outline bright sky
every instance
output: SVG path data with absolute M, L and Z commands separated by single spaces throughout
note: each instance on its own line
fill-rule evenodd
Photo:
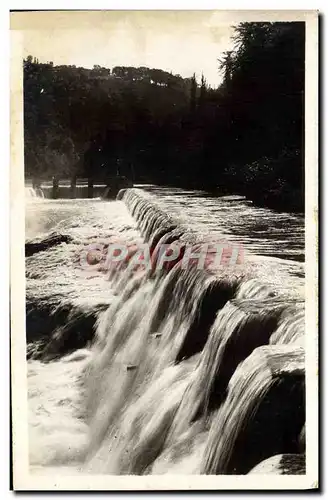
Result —
M 91 67 L 95 64 L 111 68 L 116 65 L 157 67 L 189 78 L 195 72 L 199 81 L 202 72 L 210 85 L 214 87 L 218 85 L 222 78 L 218 71 L 218 59 L 223 52 L 232 48 L 231 36 L 233 32 L 232 24 L 236 24 L 240 19 L 233 19 L 224 12 L 206 11 L 112 11 L 66 12 L 54 11 L 52 12 L 34 12 L 16 13 L 12 15 L 12 28 L 24 26 L 24 56 L 31 54 L 43 62 L 52 61 L 56 64 L 73 64 L 77 66 Z

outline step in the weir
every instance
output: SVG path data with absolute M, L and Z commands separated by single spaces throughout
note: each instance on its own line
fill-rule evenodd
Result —
M 167 347 L 172 354 L 172 343 L 174 338 L 174 357 L 173 361 L 178 362 L 185 358 L 189 358 L 194 354 L 201 351 L 205 343 L 217 311 L 224 306 L 229 299 L 233 298 L 239 282 L 230 278 L 218 280 L 202 270 L 191 268 L 184 270 L 176 266 L 164 279 L 157 278 L 158 287 L 162 287 L 149 328 L 151 333 L 161 333 L 164 329 L 166 335 L 162 335 L 161 348 Z M 170 328 L 164 327 L 167 323 L 171 324 Z
M 227 398 L 217 413 L 212 423 L 203 459 L 201 472 L 205 474 L 246 474 L 262 461 L 275 455 L 282 454 L 299 454 L 299 436 L 305 421 L 305 371 L 304 350 L 298 346 L 260 346 L 238 367 L 229 383 Z
M 270 344 L 296 344 L 303 345 L 305 334 L 305 306 L 303 302 L 297 302 L 293 304 L 288 303 L 284 311 L 282 312 L 277 330 L 273 333 L 270 339 Z
M 134 189 L 129 189 L 123 194 L 122 198 L 128 207 L 131 213 L 135 218 L 146 241 L 148 241 L 153 234 L 158 230 L 163 230 L 163 228 L 171 229 L 178 226 L 180 222 L 167 214 L 157 205 L 153 197 L 140 189 L 132 188 Z
M 186 336 L 181 352 L 195 353 L 191 348 L 195 346 L 199 348 L 202 341 L 203 354 L 196 370 L 196 375 L 187 390 L 182 400 L 176 419 L 183 426 L 204 416 L 206 417 L 223 403 L 227 395 L 228 384 L 239 364 L 243 361 L 258 347 L 272 343 L 270 339 L 282 337 L 285 324 L 285 318 L 290 316 L 290 322 L 286 327 L 294 331 L 299 327 L 299 337 L 304 333 L 304 325 L 300 326 L 298 313 L 304 319 L 303 303 L 297 304 L 269 298 L 265 300 L 245 300 L 230 299 L 222 308 L 217 310 L 216 318 L 205 336 L 205 329 L 201 327 L 201 321 L 198 325 L 199 329 Z M 211 304 L 217 300 L 214 293 L 211 298 Z M 292 319 L 295 318 L 296 326 L 292 326 Z
M 176 357 L 177 362 L 190 357 L 197 353 L 202 351 L 209 336 L 211 327 L 215 320 L 216 314 L 225 306 L 228 301 L 234 297 L 238 286 L 238 281 L 230 277 L 225 279 L 223 277 L 220 279 L 213 279 L 206 284 L 202 289 L 195 283 L 195 287 L 197 291 L 194 295 L 194 302 L 197 297 L 198 303 L 198 310 L 186 333 L 183 341 Z

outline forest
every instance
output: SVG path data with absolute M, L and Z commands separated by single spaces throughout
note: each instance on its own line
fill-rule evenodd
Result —
M 305 23 L 299 22 L 241 23 L 234 27 L 234 49 L 218 55 L 218 70 L 222 77 L 222 83 L 216 88 L 211 88 L 203 77 L 198 82 L 194 74 L 187 78 L 158 69 L 117 66 L 113 68 L 104 68 L 96 65 L 91 69 L 73 66 L 55 66 L 53 62 L 43 63 L 31 55 L 24 59 L 24 112 L 25 176 L 48 180 L 54 175 L 63 178 L 78 176 L 103 181 L 117 174 L 126 176 L 136 183 L 150 183 L 205 190 L 213 194 L 243 194 L 259 205 L 281 210 L 302 212 L 304 208 L 304 91 L 305 69 Z

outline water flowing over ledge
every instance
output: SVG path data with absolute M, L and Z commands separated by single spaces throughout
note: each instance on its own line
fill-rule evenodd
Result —
M 275 280 L 263 280 L 264 273 L 259 262 L 251 259 L 241 266 L 226 266 L 213 272 L 192 267 L 181 269 L 178 258 L 172 267 L 156 272 L 148 271 L 133 273 L 127 268 L 110 273 L 109 279 L 115 298 L 110 304 L 89 311 L 91 324 L 85 329 L 79 312 L 61 311 L 65 324 L 54 340 L 53 335 L 43 351 L 51 360 L 56 356 L 57 344 L 60 354 L 58 361 L 49 363 L 81 368 L 78 376 L 83 412 L 77 417 L 87 426 L 72 445 L 66 463 L 61 452 L 45 464 L 74 463 L 82 472 L 114 474 L 239 474 L 256 473 L 274 464 L 276 474 L 304 473 L 305 394 L 304 389 L 304 306 L 302 298 L 274 287 Z M 199 244 L 213 237 L 188 227 L 181 218 L 166 213 L 156 197 L 140 189 L 129 189 L 120 192 L 116 203 L 127 206 L 142 235 L 154 255 L 162 243 Z M 70 344 L 73 355 L 62 357 L 61 344 Z M 81 335 L 87 337 L 87 351 L 82 350 Z
M 304 425 L 304 357 L 301 345 L 304 332 L 303 305 L 301 301 L 280 299 L 271 288 L 253 277 L 250 270 L 225 269 L 215 274 L 193 268 L 182 270 L 177 264 L 166 275 L 142 280 L 137 289 L 125 302 L 124 307 L 112 315 L 109 308 L 107 317 L 99 327 L 100 346 L 89 376 L 92 390 L 90 420 L 92 440 L 89 450 L 87 470 L 118 474 L 173 473 L 245 474 L 263 460 L 277 454 L 300 454 L 299 437 Z M 154 198 L 143 191 L 132 189 L 119 194 L 138 223 L 140 231 L 155 253 L 158 245 L 176 241 L 201 242 L 202 236 L 185 228 L 178 220 L 163 212 Z M 109 389 L 110 380 L 115 380 L 115 388 Z M 277 430 L 268 434 L 268 428 Z

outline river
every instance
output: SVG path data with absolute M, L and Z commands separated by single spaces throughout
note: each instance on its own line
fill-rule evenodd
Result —
M 50 474 L 55 470 L 63 473 L 152 474 L 248 474 L 263 461 L 279 455 L 294 457 L 294 462 L 303 457 L 304 449 L 301 436 L 305 425 L 304 394 L 304 218 L 297 214 L 279 213 L 256 206 L 241 196 L 212 197 L 202 192 L 145 185 L 127 191 L 116 201 L 93 199 L 49 199 L 36 196 L 31 188 L 26 188 L 26 244 L 41 243 L 52 233 L 64 240 L 26 258 L 26 284 L 30 465 L 34 473 Z M 179 265 L 160 273 L 131 273 L 124 267 L 110 273 L 100 266 L 84 266 L 81 258 L 92 243 L 105 246 L 117 240 L 131 246 L 150 241 L 153 245 L 187 239 L 194 234 L 201 241 L 224 240 L 243 248 L 243 260 L 234 267 L 224 266 L 213 273 L 193 268 L 182 270 Z

